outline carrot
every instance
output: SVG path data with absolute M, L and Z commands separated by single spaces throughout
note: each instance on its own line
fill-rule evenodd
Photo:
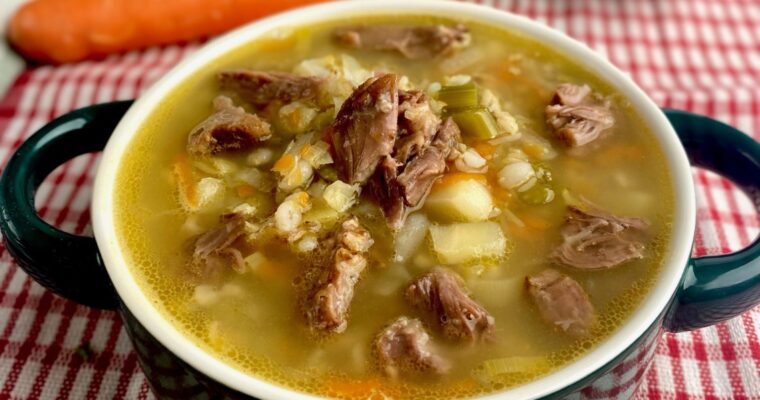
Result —
M 493 145 L 485 141 L 481 141 L 476 143 L 472 146 L 481 156 L 489 160 L 493 158 L 493 154 L 497 148 Z
M 352 398 L 359 397 L 366 398 L 373 393 L 374 390 L 379 389 L 382 385 L 381 381 L 375 378 L 365 379 L 359 379 L 337 378 L 338 377 L 329 379 L 326 383 L 328 391 L 340 397 L 348 397 Z
M 291 8 L 319 2 L 324 0 L 233 0 L 223 1 L 189 0 L 152 1 L 132 0 L 33 0 L 20 8 L 10 21 L 8 34 L 11 42 L 24 56 L 37 61 L 59 63 L 72 62 L 150 46 L 188 41 L 220 33 L 250 21 Z
M 258 191 L 253 186 L 249 185 L 241 185 L 236 188 L 237 193 L 238 197 L 243 198 L 247 198 L 252 196 Z
M 277 172 L 284 172 L 288 171 L 295 166 L 296 159 L 293 155 L 289 154 L 284 154 L 281 158 L 276 161 L 272 168 L 272 171 Z
M 481 174 L 458 172 L 452 172 L 442 176 L 438 181 L 436 181 L 432 189 L 433 192 L 454 184 L 466 180 L 475 180 L 487 186 L 489 185 L 485 176 Z
M 173 166 L 173 170 L 176 180 L 181 199 L 186 206 L 192 209 L 196 207 L 198 202 L 198 197 L 194 180 L 193 172 L 192 171 L 185 156 L 179 156 L 176 160 Z

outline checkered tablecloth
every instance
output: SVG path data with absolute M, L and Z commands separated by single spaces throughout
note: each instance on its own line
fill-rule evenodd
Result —
M 760 140 L 760 0 L 611 0 L 579 1 L 507 0 L 485 2 L 492 6 L 528 16 L 570 34 L 608 57 L 614 64 L 631 75 L 658 104 L 709 115 L 730 124 Z M 0 399 L 72 399 L 153 398 L 116 313 L 92 310 L 62 299 L 38 286 L 14 264 L 4 248 L 0 247 Z M 11 153 L 27 136 L 56 116 L 76 108 L 110 100 L 134 98 L 183 57 L 197 48 L 198 44 L 157 48 L 111 57 L 106 60 L 54 67 L 48 66 L 26 68 L 0 102 L 0 166 L 4 165 Z M 635 398 L 676 399 L 760 399 L 760 307 L 740 317 L 718 325 L 689 333 L 667 334 L 657 348 L 655 358 Z M 696 170 L 698 217 L 695 255 L 727 253 L 749 244 L 757 234 L 760 226 L 750 201 L 727 181 L 711 173 Z M 88 203 L 98 158 L 95 154 L 78 157 L 52 173 L 35 196 L 42 218 L 69 232 L 89 233 Z M 93 354 L 82 358 L 81 344 L 88 343 Z

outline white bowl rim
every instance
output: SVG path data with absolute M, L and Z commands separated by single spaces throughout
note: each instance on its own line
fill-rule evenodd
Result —
M 694 189 L 687 156 L 668 120 L 656 105 L 630 78 L 585 45 L 536 21 L 520 16 L 469 3 L 395 0 L 381 2 L 359 1 L 326 3 L 294 10 L 254 22 L 213 40 L 175 66 L 134 103 L 115 130 L 104 151 L 93 189 L 92 217 L 94 234 L 108 273 L 120 298 L 139 322 L 168 349 L 191 366 L 214 380 L 243 393 L 263 399 L 308 399 L 317 397 L 273 384 L 240 371 L 202 350 L 168 321 L 145 294 L 129 271 L 114 225 L 113 200 L 114 184 L 121 157 L 141 123 L 142 116 L 147 115 L 175 87 L 208 62 L 273 29 L 339 19 L 353 15 L 405 13 L 459 18 L 503 27 L 508 30 L 520 32 L 542 43 L 550 44 L 573 59 L 586 61 L 586 67 L 625 95 L 657 137 L 669 165 L 677 207 L 674 213 L 672 242 L 657 283 L 626 323 L 591 351 L 557 371 L 525 384 L 482 397 L 499 400 L 540 398 L 557 392 L 581 380 L 608 364 L 644 334 L 667 308 L 677 288 L 690 255 L 696 220 Z

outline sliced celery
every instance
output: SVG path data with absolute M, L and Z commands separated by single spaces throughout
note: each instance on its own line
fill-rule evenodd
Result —
M 461 85 L 453 86 L 446 85 L 442 87 L 438 93 L 438 99 L 443 102 L 446 103 L 448 111 L 455 111 L 461 109 L 476 107 L 478 106 L 478 93 L 476 85 L 472 82 Z
M 499 133 L 495 120 L 489 111 L 484 108 L 478 108 L 460 111 L 451 116 L 460 129 L 463 135 L 481 139 L 491 139 L 496 137 Z

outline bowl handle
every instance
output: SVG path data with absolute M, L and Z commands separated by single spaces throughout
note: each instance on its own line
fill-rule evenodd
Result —
M 59 117 L 38 130 L 17 149 L 7 164 L 0 180 L 0 227 L 7 250 L 24 270 L 39 283 L 59 295 L 78 303 L 97 308 L 114 309 L 117 305 L 117 297 L 103 265 L 94 238 L 70 234 L 49 225 L 38 216 L 34 204 L 34 194 L 46 176 L 60 165 L 78 155 L 102 150 L 115 127 L 132 103 L 131 100 L 100 104 L 76 110 Z
M 705 327 L 735 317 L 760 303 L 760 237 L 745 249 L 731 254 L 691 258 L 687 266 L 678 292 L 666 320 L 666 329 L 675 332 Z M 678 134 L 692 165 L 714 171 L 735 183 L 747 194 L 760 213 L 760 145 L 749 136 L 728 125 L 707 117 L 677 110 L 665 109 L 665 113 Z

